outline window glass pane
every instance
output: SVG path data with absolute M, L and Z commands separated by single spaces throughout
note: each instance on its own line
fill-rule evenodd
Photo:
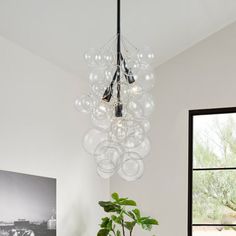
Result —
M 192 194 L 193 198 L 192 213 L 192 218 L 193 224 L 236 224 L 236 171 L 223 170 L 217 171 L 193 171 L 193 185 Z M 236 236 L 236 230 L 235 233 Z
M 192 229 L 193 233 L 193 236 L 234 236 L 236 235 L 236 231 L 231 227 L 223 227 L 219 226 L 215 227 L 198 227 L 194 226 Z
M 224 114 L 204 115 L 194 116 L 193 125 L 193 167 L 198 168 L 231 167 L 236 167 L 236 113 L 227 113 L 229 114 Z

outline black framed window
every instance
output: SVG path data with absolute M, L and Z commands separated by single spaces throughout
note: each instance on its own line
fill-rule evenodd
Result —
M 236 107 L 234 108 L 208 109 L 200 110 L 195 110 L 189 111 L 189 168 L 188 225 L 188 236 L 236 236 Z

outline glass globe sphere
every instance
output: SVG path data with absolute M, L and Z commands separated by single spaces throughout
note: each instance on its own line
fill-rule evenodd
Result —
M 125 139 L 123 142 L 124 146 L 127 148 L 133 148 L 137 146 L 142 143 L 145 137 L 145 132 L 141 124 L 138 122 L 134 120 L 126 120 L 124 121 L 127 128 L 127 134 Z
M 135 117 L 134 118 L 138 119 L 142 119 L 143 117 L 143 113 L 144 113 L 141 105 L 138 101 L 137 99 L 132 99 L 128 102 L 127 107 L 127 109 L 130 114 L 133 114 L 131 115 Z
M 130 152 L 134 152 L 139 154 L 141 159 L 143 159 L 149 155 L 151 148 L 150 140 L 146 137 L 143 142 L 139 145 L 137 147 L 128 149 Z
M 90 48 L 84 55 L 84 58 L 86 62 L 88 65 L 89 66 L 94 66 L 96 65 L 96 61 L 95 58 L 97 53 L 95 49 L 94 48 Z
M 128 111 L 137 119 L 143 119 L 150 116 L 153 112 L 155 108 L 155 104 L 153 99 L 151 95 L 146 93 L 136 99 L 131 99 L 128 104 L 127 107 Z
M 128 84 L 124 82 L 120 82 L 120 95 L 121 101 L 123 104 L 123 105 L 127 103 L 129 101 L 130 95 L 129 89 L 130 89 Z M 115 103 L 117 100 L 117 92 L 118 94 L 117 87 L 117 83 L 115 83 L 113 87 L 113 96 L 112 98 Z
M 150 47 L 146 46 L 141 49 L 139 51 L 137 55 L 137 56 L 139 60 L 140 61 L 145 64 L 151 64 L 153 61 L 155 57 L 153 52 L 152 51 Z
M 93 96 L 87 95 L 82 95 L 81 97 L 76 99 L 74 104 L 76 109 L 81 112 L 86 113 L 90 113 L 92 110 L 94 106 L 94 101 L 92 97 Z
M 108 104 L 104 103 L 106 102 L 100 102 L 102 103 L 98 104 L 97 105 L 92 111 L 91 117 L 93 125 L 95 125 L 97 127 L 104 129 L 108 129 L 110 127 L 111 123 L 112 111 Z
M 135 77 L 135 80 L 136 86 L 139 86 L 143 93 L 146 92 L 150 91 L 154 86 L 155 84 L 155 80 L 154 73 L 150 67 L 149 65 L 148 67 L 142 68 L 139 70 Z
M 115 171 L 120 166 L 121 158 L 123 154 L 123 149 L 121 145 L 117 143 L 107 140 L 105 140 L 99 144 L 96 148 L 96 149 L 94 153 L 94 157 L 98 167 L 102 172 L 110 173 Z
M 144 129 L 146 133 L 149 132 L 149 131 L 151 127 L 150 121 L 146 119 L 139 121 L 141 122 Z
M 94 58 L 96 66 L 99 67 L 103 67 L 105 63 L 104 59 L 104 55 L 99 51 L 98 50 L 95 54 L 95 58 Z
M 108 134 L 100 130 L 96 129 L 91 129 L 84 135 L 83 142 L 83 147 L 86 152 L 92 155 L 93 155 L 98 144 L 102 142 L 107 139 Z
M 102 168 L 102 171 L 98 165 L 97 170 L 97 172 L 100 177 L 106 179 L 107 179 L 113 176 L 115 172 L 116 171 L 104 171 Z
M 105 91 L 108 86 L 108 84 L 104 82 L 105 83 L 95 83 L 91 85 L 91 89 L 93 94 L 101 100 Z
M 89 82 L 91 85 L 94 84 L 101 84 L 105 82 L 105 74 L 104 69 L 100 68 L 95 68 L 90 72 L 89 77 Z
M 108 50 L 104 52 L 103 55 L 103 56 L 105 63 L 109 65 L 110 63 L 110 65 L 114 64 L 115 58 L 114 52 L 113 54 L 110 50 Z
M 139 98 L 139 103 L 141 106 L 143 111 L 143 115 L 144 117 L 148 117 L 154 112 L 155 106 L 154 100 L 151 94 L 149 94 L 145 93 L 145 95 L 144 93 L 140 99 Z
M 112 121 L 111 128 L 109 133 L 109 137 L 114 141 L 116 142 L 120 142 L 124 141 L 127 137 L 128 132 L 128 128 L 125 121 L 121 118 L 117 118 Z
M 118 175 L 119 173 L 120 177 L 127 181 L 134 181 L 138 179 L 143 175 L 144 169 L 144 165 L 142 160 L 140 160 L 140 157 L 138 153 L 132 152 L 125 152 L 123 156 L 123 160 L 121 164 L 120 168 L 118 171 Z

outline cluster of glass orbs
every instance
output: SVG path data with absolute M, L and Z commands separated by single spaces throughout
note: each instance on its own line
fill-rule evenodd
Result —
M 75 105 L 76 109 L 81 112 L 90 114 L 91 123 L 94 125 L 84 136 L 83 141 L 83 146 L 87 153 L 93 156 L 97 165 L 97 173 L 104 178 L 109 178 L 117 173 L 124 179 L 128 181 L 133 181 L 138 179 L 143 175 L 144 169 L 143 159 L 148 156 L 151 146 L 147 134 L 150 129 L 150 125 L 149 118 L 153 112 L 155 106 L 153 98 L 149 92 L 154 86 L 155 81 L 153 71 L 150 64 L 155 56 L 148 47 L 141 50 L 134 50 L 135 53 L 128 54 L 126 48 L 124 57 L 126 68 L 121 65 L 119 66 L 120 76 L 120 95 L 123 108 L 122 117 L 116 117 L 114 109 L 117 104 L 117 81 L 114 81 L 111 101 L 107 102 L 102 100 L 104 92 L 110 85 L 118 66 L 115 50 L 111 48 L 100 50 L 90 49 L 85 55 L 85 59 L 90 69 L 89 78 L 90 92 L 75 100 Z M 132 74 L 135 82 L 131 83 L 127 82 L 127 71 Z

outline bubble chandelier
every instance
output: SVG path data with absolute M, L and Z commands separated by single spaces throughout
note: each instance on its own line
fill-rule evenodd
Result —
M 154 86 L 154 74 L 150 65 L 154 58 L 154 55 L 148 47 L 139 50 L 128 41 L 121 33 L 121 28 L 120 17 L 121 7 L 120 0 L 117 0 L 117 33 L 111 40 L 98 50 L 90 49 L 85 55 L 85 59 L 90 69 L 89 77 L 90 93 L 79 98 L 75 102 L 76 109 L 84 113 L 90 113 L 92 123 L 95 127 L 89 130 L 85 135 L 83 141 L 83 146 L 86 151 L 95 158 L 97 166 L 97 173 L 104 178 L 109 178 L 117 172 L 122 178 L 128 181 L 133 181 L 138 179 L 143 175 L 144 169 L 143 159 L 149 155 L 151 147 L 147 134 L 150 129 L 150 123 L 148 119 L 154 110 L 155 105 L 152 96 L 148 93 Z

